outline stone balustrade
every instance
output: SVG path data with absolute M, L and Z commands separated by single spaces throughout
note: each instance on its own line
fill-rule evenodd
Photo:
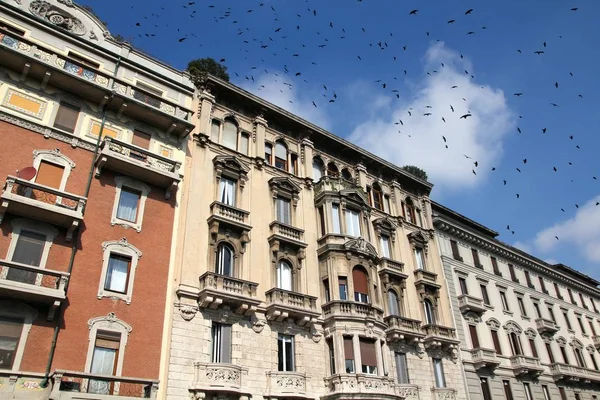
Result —
M 50 398 L 55 400 L 72 399 L 81 399 L 124 400 L 143 398 L 157 398 L 158 384 L 157 380 L 97 374 L 69 371 L 56 371 L 51 374 L 52 389 Z
M 537 318 L 535 321 L 537 330 L 540 334 L 543 333 L 555 334 L 559 329 L 557 325 L 553 320 L 545 318 Z
M 528 375 L 539 376 L 544 370 L 538 358 L 522 355 L 515 355 L 510 358 L 511 365 L 515 375 Z
M 234 306 L 237 313 L 246 314 L 253 312 L 261 302 L 257 297 L 257 290 L 258 284 L 240 279 L 211 272 L 205 272 L 199 279 L 199 303 L 200 307 L 216 308 L 223 304 L 228 304 Z
M 325 319 L 332 318 L 354 318 L 364 321 L 365 318 L 370 318 L 379 321 L 383 321 L 383 310 L 382 310 L 367 303 L 356 302 L 352 301 L 335 300 L 322 305 L 323 314 Z
M 421 330 L 421 321 L 408 318 L 396 315 L 389 315 L 391 316 L 386 316 L 384 320 L 388 326 L 386 330 L 387 339 L 390 341 L 407 340 L 413 340 L 421 338 L 425 336 Z
M 266 299 L 266 315 L 267 319 L 281 321 L 289 317 L 293 318 L 298 325 L 302 326 L 314 323 L 320 314 L 317 308 L 317 299 L 316 297 L 277 288 L 273 288 L 265 293 Z
M 396 386 L 393 378 L 383 376 L 362 374 L 338 374 L 325 378 L 325 384 L 329 393 L 334 394 L 348 395 L 357 394 L 365 394 L 370 393 L 373 395 L 395 395 L 396 391 Z
M 497 357 L 495 349 L 475 348 L 470 351 L 471 356 L 475 369 L 488 368 L 494 369 L 500 364 L 500 360 Z
M 306 395 L 307 390 L 306 385 L 306 374 L 304 373 L 292 371 L 269 371 L 267 374 L 267 392 L 269 397 L 275 397 L 298 396 L 298 395 L 302 396 Z
M 477 314 L 483 314 L 487 310 L 484 304 L 482 299 L 466 294 L 468 295 L 459 295 L 458 298 L 459 309 L 463 313 L 471 311 Z

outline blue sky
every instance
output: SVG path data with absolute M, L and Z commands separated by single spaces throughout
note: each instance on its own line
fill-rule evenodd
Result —
M 432 198 L 500 232 L 500 239 L 520 247 L 545 260 L 562 262 L 600 279 L 600 185 L 598 115 L 600 81 L 597 77 L 600 3 L 593 0 L 416 1 L 356 0 L 303 1 L 275 0 L 144 1 L 122 0 L 123 8 L 116 12 L 113 1 L 85 0 L 105 22 L 111 32 L 132 39 L 132 44 L 181 69 L 190 59 L 203 57 L 224 58 L 233 82 L 400 165 L 417 164 L 426 170 L 434 186 Z M 470 111 L 471 118 L 459 118 Z

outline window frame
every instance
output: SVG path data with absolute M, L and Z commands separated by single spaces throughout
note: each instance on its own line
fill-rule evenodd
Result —
M 210 337 L 210 362 L 214 364 L 232 364 L 232 355 L 233 345 L 232 341 L 233 335 L 233 325 L 213 321 L 211 322 Z M 223 334 L 223 327 L 228 327 L 229 333 L 229 345 L 228 354 L 223 352 L 224 347 L 222 338 Z M 215 331 L 218 326 L 220 333 L 221 338 L 218 345 L 215 344 Z M 215 346 L 218 347 L 219 354 L 218 357 L 218 361 L 215 360 Z M 229 360 L 225 362 L 223 361 L 224 355 L 229 355 Z
M 529 319 L 529 316 L 528 316 L 526 307 L 524 301 L 524 297 L 520 296 L 517 296 L 517 300 L 519 308 L 520 314 L 521 312 L 521 317 L 523 317 L 527 319 Z
M 102 243 L 103 255 L 102 267 L 97 296 L 98 299 L 107 298 L 117 299 L 125 301 L 127 305 L 131 304 L 135 279 L 135 275 L 142 253 L 137 247 L 128 242 L 126 238 L 114 241 L 106 241 Z M 131 258 L 128 275 L 126 293 L 121 293 L 112 291 L 105 289 L 109 262 L 111 254 L 114 254 Z
M 410 384 L 410 375 L 408 365 L 408 358 L 406 353 L 400 352 L 395 352 L 394 356 L 394 360 L 396 365 L 396 375 L 397 383 L 402 385 L 403 384 Z M 404 359 L 404 366 L 400 365 L 399 359 Z M 403 379 L 404 375 L 406 379 Z
M 435 325 L 436 323 L 435 306 L 434 308 L 433 302 L 429 299 L 427 298 L 423 300 L 423 304 L 424 320 L 425 321 L 427 325 Z
M 15 352 L 13 360 L 13 366 L 9 369 L 0 369 L 0 371 L 20 371 L 21 364 L 25 350 L 29 333 L 30 333 L 33 322 L 38 318 L 38 311 L 26 304 L 12 299 L 0 300 L 0 313 L 3 317 L 19 319 L 23 320 L 22 330 Z
M 347 236 L 354 237 L 359 237 L 362 235 L 361 218 L 362 213 L 361 212 L 351 208 L 347 208 L 344 210 L 345 228 L 345 233 Z M 354 218 L 355 214 L 358 224 L 358 235 L 354 235 L 354 230 L 353 228 L 351 233 L 349 227 L 348 221 L 349 222 L 348 218 Z
M 443 360 L 440 358 L 432 358 L 432 363 L 435 381 L 435 387 L 438 388 L 445 388 L 446 386 L 446 382 L 443 364 Z
M 289 173 L 290 166 L 289 159 L 289 149 L 286 143 L 281 140 L 277 140 L 272 147 L 272 157 L 273 161 L 272 165 L 276 168 Z M 285 150 L 285 159 L 281 158 L 277 156 L 277 151 L 279 145 Z M 283 167 L 280 167 L 277 165 L 278 161 L 283 163 Z
M 373 201 L 373 207 L 381 211 L 385 211 L 384 208 L 383 195 L 383 191 L 380 185 L 376 182 L 372 185 L 372 192 L 371 190 Z
M 506 296 L 506 291 L 503 290 L 499 290 L 503 312 L 511 312 L 507 297 Z
M 534 400 L 533 395 L 530 384 L 529 382 L 523 382 L 523 387 L 525 394 L 525 396 L 526 400 Z
M 292 226 L 294 225 L 293 211 L 292 206 L 292 200 L 285 196 L 277 196 L 275 199 L 275 221 L 281 224 Z M 280 220 L 280 204 L 287 204 L 287 214 L 289 218 L 288 221 L 284 221 Z
M 237 189 L 238 183 L 237 179 L 232 178 L 228 176 L 220 176 L 218 184 L 218 196 L 217 201 L 222 204 L 232 207 L 236 207 L 237 197 Z M 231 198 L 232 196 L 231 205 L 227 202 L 223 201 L 224 194 L 226 191 L 226 182 L 232 183 L 232 191 Z
M 323 161 L 322 161 L 320 157 L 313 157 L 312 164 L 311 177 L 313 181 L 314 182 L 318 182 L 324 175 L 325 177 L 325 165 Z M 317 178 L 315 172 L 315 171 L 319 171 L 319 175 Z
M 392 251 L 390 237 L 386 235 L 380 235 L 379 240 L 380 247 L 381 257 L 385 258 L 392 259 Z
M 340 235 L 342 234 L 341 211 L 341 205 L 338 203 L 332 203 L 331 208 L 332 206 L 332 233 Z M 334 211 L 334 210 L 337 210 L 337 219 Z M 336 223 L 337 220 L 337 225 Z
M 278 372 L 292 372 L 296 371 L 295 343 L 295 337 L 292 335 L 288 335 L 279 333 L 277 338 L 278 344 Z M 290 370 L 286 369 L 287 360 L 287 356 L 291 356 L 291 361 L 292 369 Z M 291 343 L 291 354 L 287 354 L 286 343 Z M 280 350 L 283 350 L 282 365 L 284 366 L 279 365 Z
M 490 306 L 491 305 L 490 302 L 489 294 L 487 288 L 487 284 L 481 283 L 480 284 L 480 289 L 484 305 Z
M 111 218 L 111 226 L 121 226 L 125 228 L 133 228 L 139 233 L 142 229 L 143 222 L 145 211 L 145 204 L 151 190 L 150 186 L 138 180 L 125 176 L 117 176 L 115 179 L 115 189 L 116 195 L 113 204 L 113 208 Z M 133 222 L 117 218 L 117 214 L 119 207 L 120 198 L 123 187 L 127 188 L 132 191 L 136 191 L 140 193 L 140 197 L 138 205 L 137 216 L 136 222 Z
M 215 254 L 214 273 L 224 276 L 229 277 L 236 277 L 236 251 L 234 246 L 230 243 L 226 241 L 221 241 L 216 245 L 215 250 Z M 221 254 L 222 249 L 224 252 L 227 247 L 231 252 L 231 267 L 230 265 L 231 274 L 229 275 L 223 273 L 218 271 L 220 270 L 225 271 L 224 266 L 220 266 Z
M 61 153 L 59 149 L 52 150 L 37 150 L 33 151 L 33 166 L 36 170 L 36 175 L 33 179 L 34 183 L 38 172 L 39 172 L 42 161 L 59 166 L 63 168 L 63 175 L 58 190 L 64 191 L 69 177 L 73 168 L 77 165 L 67 156 Z
M 294 268 L 291 262 L 285 259 L 279 259 L 276 264 L 276 287 L 281 290 L 294 291 Z M 283 265 L 289 268 L 289 289 L 282 287 L 283 280 L 282 269 Z
M 82 107 L 73 103 L 75 102 L 65 101 L 61 99 L 55 103 L 57 105 L 53 111 L 52 116 L 52 128 L 72 135 L 78 135 L 77 130 L 78 126 L 81 124 L 82 116 Z M 68 108 L 74 109 L 78 109 L 78 115 L 72 132 L 68 130 L 64 129 L 60 126 L 56 127 L 56 120 L 60 109 L 63 104 Z

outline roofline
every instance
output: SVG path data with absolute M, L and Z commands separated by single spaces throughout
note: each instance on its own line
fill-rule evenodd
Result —
M 600 281 L 597 280 L 570 267 L 566 265 L 561 263 L 557 263 L 557 264 L 552 265 L 552 267 L 559 270 L 564 271 L 565 274 L 568 274 L 578 278 L 579 279 L 592 283 L 597 286 L 600 285 Z
M 458 222 L 462 222 L 467 226 L 471 226 L 482 233 L 491 237 L 495 238 L 500 235 L 498 232 L 491 229 L 469 218 L 438 203 L 434 201 L 431 201 L 432 209 L 435 218 L 435 211 L 438 210 L 450 216 Z
M 245 97 L 290 119 L 295 122 L 305 126 L 307 128 L 326 137 L 331 140 L 336 141 L 340 144 L 348 147 L 366 157 L 387 167 L 409 179 L 411 179 L 423 187 L 429 195 L 434 185 L 432 183 L 422 180 L 407 172 L 401 168 L 350 142 L 290 112 L 255 95 L 231 83 L 221 79 L 211 74 L 207 74 L 207 78 L 225 88 Z

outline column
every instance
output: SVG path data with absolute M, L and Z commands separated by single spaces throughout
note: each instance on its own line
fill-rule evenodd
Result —
M 358 185 L 365 189 L 367 184 L 367 171 L 365 166 L 361 163 L 358 163 L 356 167 L 357 171 Z
M 392 183 L 392 195 L 393 199 L 392 203 L 392 207 L 395 208 L 395 213 L 394 211 L 393 215 L 398 216 L 402 216 L 402 210 L 401 205 L 402 197 L 401 186 L 398 182 L 394 181 Z
M 215 96 L 208 91 L 204 89 L 199 95 L 200 108 L 199 119 L 199 133 L 206 135 L 210 137 L 211 123 L 211 119 L 212 111 L 215 101 Z
M 354 334 L 353 337 L 354 358 L 355 368 L 355 373 L 362 373 L 362 362 L 360 350 L 360 345 L 359 338 L 358 334 Z
M 251 156 L 262 158 L 264 159 L 264 150 L 266 133 L 266 129 L 268 125 L 262 114 L 261 114 L 254 118 L 255 140 L 254 152 Z
M 333 337 L 333 341 L 335 361 L 335 370 L 336 374 L 341 374 L 345 373 L 345 354 L 344 349 L 343 336 L 339 334 L 334 333 Z
M 377 366 L 377 375 L 382 376 L 384 376 L 384 367 L 382 349 L 381 339 L 377 339 L 375 343 L 376 349 L 376 353 L 375 351 L 376 356 Z
M 307 138 L 303 138 L 301 142 L 301 146 L 302 156 L 301 160 L 304 165 L 304 173 L 303 177 L 314 178 L 312 172 L 312 162 L 314 154 L 314 143 Z

